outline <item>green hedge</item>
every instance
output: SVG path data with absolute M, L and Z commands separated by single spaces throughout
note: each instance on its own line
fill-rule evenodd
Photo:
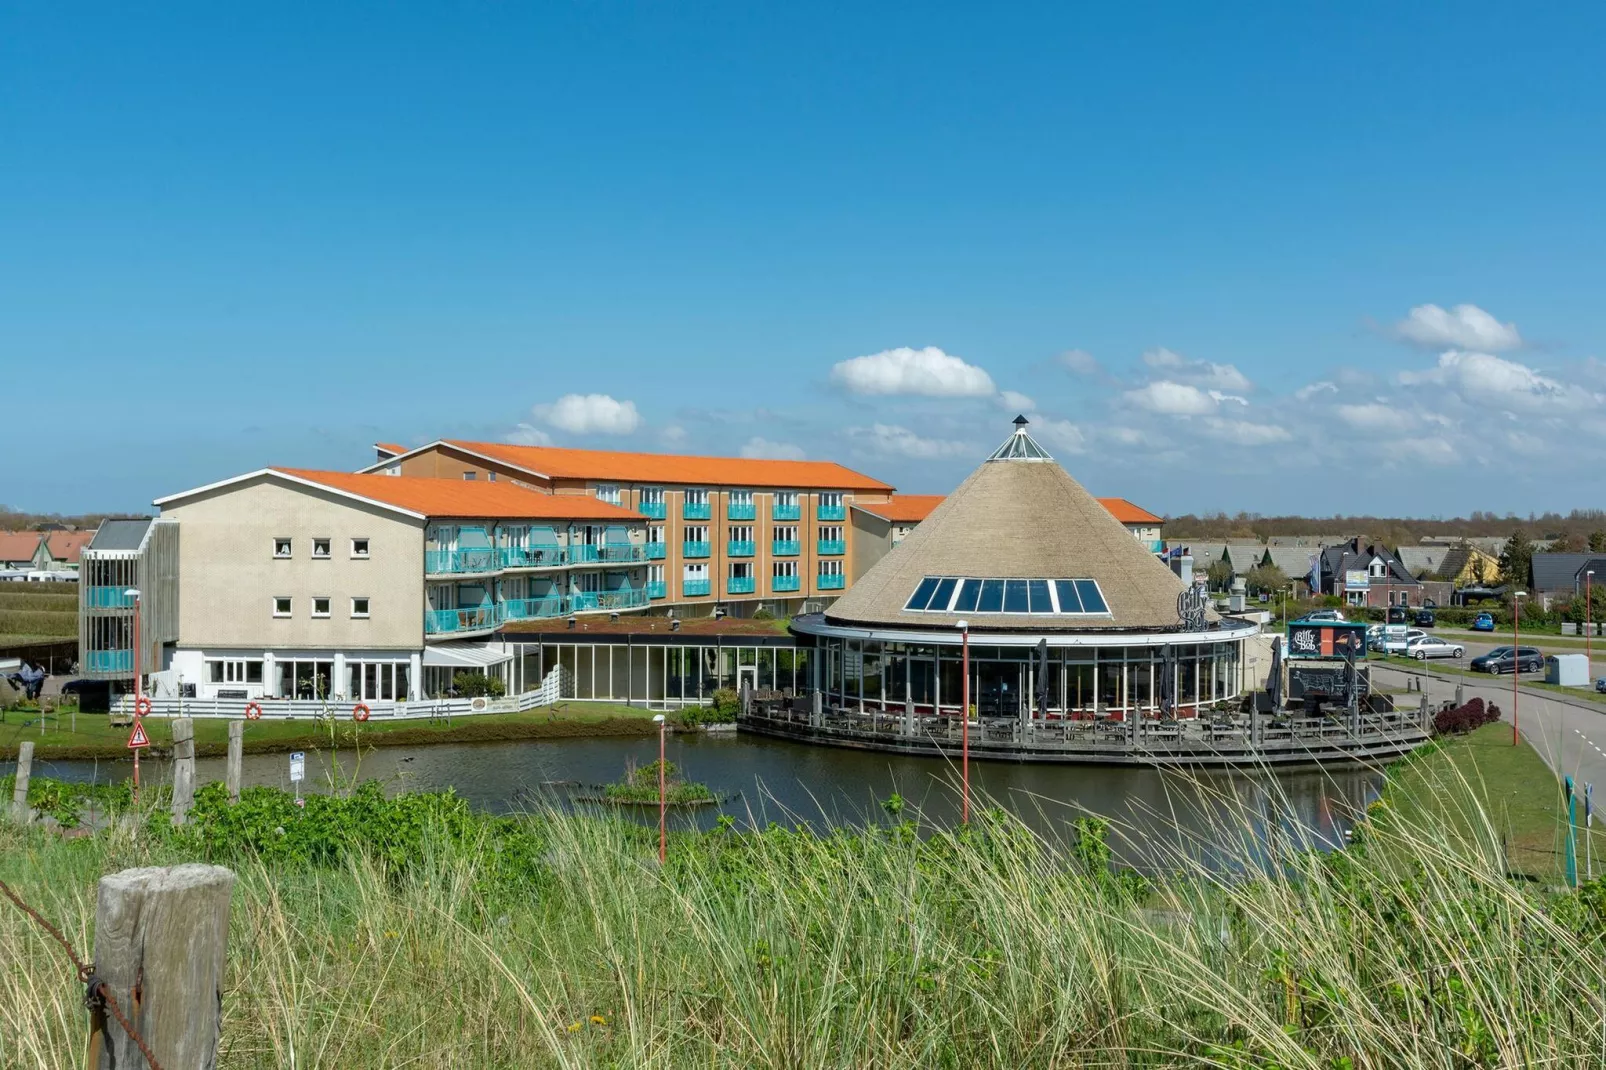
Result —
M 0 634 L 15 634 L 75 638 L 78 633 L 78 620 L 76 611 L 66 613 L 35 611 L 16 611 L 0 607 Z

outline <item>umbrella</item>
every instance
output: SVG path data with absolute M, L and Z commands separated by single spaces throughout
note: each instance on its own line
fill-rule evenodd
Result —
M 1272 651 L 1270 681 L 1269 691 L 1273 710 L 1280 709 L 1283 703 L 1282 690 L 1282 642 L 1274 642 Z
M 1049 695 L 1049 667 L 1048 646 L 1046 638 L 1041 638 L 1037 647 L 1038 665 L 1036 684 L 1036 705 L 1039 718 L 1046 719 Z
M 1176 654 L 1174 646 L 1166 645 L 1162 650 L 1160 662 L 1160 689 L 1159 704 L 1163 716 L 1170 719 L 1175 713 L 1175 684 Z

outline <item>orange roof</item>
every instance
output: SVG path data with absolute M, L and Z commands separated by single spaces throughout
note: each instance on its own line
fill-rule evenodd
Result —
M 46 540 L 51 556 L 57 560 L 75 564 L 80 561 L 82 549 L 89 544 L 95 535 L 95 531 L 56 531 L 47 534 Z
M 398 444 L 383 442 L 376 442 L 374 445 L 376 450 L 393 456 L 397 456 L 408 451 L 404 447 Z
M 1099 498 L 1098 501 L 1119 521 L 1124 524 L 1161 524 L 1164 520 L 1123 498 Z
M 41 536 L 39 532 L 0 532 L 0 561 L 31 561 L 38 547 Z
M 893 487 L 833 462 L 709 457 L 529 446 L 444 439 L 444 444 L 468 450 L 547 477 L 674 485 L 890 491 Z
M 275 467 L 277 472 L 423 515 L 438 518 L 531 519 L 564 519 L 618 521 L 643 521 L 635 512 L 584 495 L 554 495 L 522 488 L 509 483 L 379 475 Z
M 860 505 L 856 507 L 888 521 L 896 523 L 917 523 L 923 521 L 944 499 L 945 495 L 894 495 L 889 502 Z

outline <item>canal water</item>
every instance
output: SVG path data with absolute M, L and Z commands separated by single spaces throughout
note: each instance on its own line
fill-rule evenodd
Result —
M 1244 773 L 1165 772 L 1151 768 L 972 762 L 974 795 L 1005 807 L 1045 834 L 1062 833 L 1069 821 L 1091 814 L 1109 818 L 1117 858 L 1147 868 L 1167 847 L 1197 854 L 1244 858 L 1244 843 L 1261 843 L 1277 832 L 1307 835 L 1319 845 L 1339 846 L 1354 814 L 1374 798 L 1382 779 L 1376 771 L 1350 764 L 1335 769 Z M 825 747 L 755 736 L 690 734 L 669 737 L 668 756 L 687 779 L 707 784 L 724 802 L 677 815 L 676 822 L 710 826 L 724 813 L 744 827 L 804 823 L 817 827 L 887 820 L 881 804 L 896 792 L 912 814 L 938 825 L 956 824 L 959 816 L 958 767 L 941 760 Z M 476 807 L 503 813 L 529 809 L 545 797 L 566 800 L 586 787 L 620 779 L 629 764 L 646 765 L 657 758 L 657 738 L 601 738 L 376 748 L 358 757 L 351 752 L 308 752 L 302 792 L 329 791 L 334 784 L 378 778 L 389 791 L 431 791 L 451 788 Z M 121 781 L 131 772 L 129 761 L 35 761 L 36 775 L 71 780 Z M 291 789 L 288 754 L 246 756 L 243 782 Z M 197 760 L 199 782 L 224 779 L 223 758 Z M 167 777 L 167 761 L 142 761 L 142 783 Z M 656 823 L 654 810 L 638 816 Z

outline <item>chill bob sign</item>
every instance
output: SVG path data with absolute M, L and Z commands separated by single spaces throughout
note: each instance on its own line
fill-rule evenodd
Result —
M 1316 622 L 1304 623 L 1294 622 L 1288 626 L 1287 657 L 1292 658 L 1341 658 L 1345 656 L 1345 637 L 1350 637 L 1359 656 L 1364 656 L 1366 637 L 1366 624 L 1358 622 Z

